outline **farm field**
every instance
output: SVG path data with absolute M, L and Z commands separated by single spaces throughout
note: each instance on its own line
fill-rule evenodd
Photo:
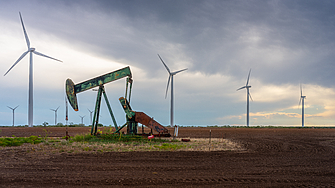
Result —
M 212 139 L 226 139 L 238 144 L 242 148 L 219 151 L 152 151 L 120 152 L 94 152 L 70 153 L 66 152 L 52 153 L 34 152 L 26 149 L 39 146 L 27 144 L 22 147 L 12 147 L 0 148 L 0 187 L 83 187 L 106 187 L 115 186 L 158 187 L 279 187 L 330 187 L 335 185 L 335 129 L 325 129 L 271 128 L 179 128 L 179 137 L 188 138 L 192 141 L 201 138 L 209 140 L 209 130 L 211 130 Z M 57 137 L 65 136 L 65 128 L 47 127 L 21 128 L 2 127 L 0 137 L 14 135 L 18 137 L 36 135 Z M 68 129 L 70 136 L 89 132 L 90 128 L 86 127 L 72 127 Z

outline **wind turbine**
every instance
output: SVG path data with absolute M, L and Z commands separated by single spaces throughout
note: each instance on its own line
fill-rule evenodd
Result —
M 33 53 L 40 56 L 52 59 L 58 61 L 63 62 L 59 60 L 48 56 L 43 54 L 36 51 L 35 48 L 30 47 L 30 42 L 22 20 L 21 13 L 19 12 L 21 22 L 25 37 L 26 42 L 27 44 L 28 50 L 22 54 L 16 62 L 10 68 L 4 75 L 5 76 L 15 65 L 29 53 L 30 55 L 29 74 L 29 88 L 28 113 L 28 123 L 29 127 L 32 127 L 33 125 Z
M 84 125 L 83 122 L 83 120 L 85 116 L 81 116 L 79 115 L 81 118 L 81 124 Z
M 93 124 L 92 115 L 93 111 L 92 111 L 88 109 L 88 110 L 90 113 L 91 126 Z
M 56 109 L 49 109 L 55 112 L 55 125 L 57 125 L 57 112 L 59 108 L 59 107 Z
M 304 101 L 306 97 L 307 96 L 303 96 L 302 93 L 302 85 L 300 85 L 301 97 L 300 96 L 299 107 L 301 102 L 302 106 L 302 127 L 304 127 Z
M 245 88 L 247 89 L 247 127 L 249 127 L 249 96 L 252 101 L 251 93 L 250 95 L 249 88 L 250 88 L 252 87 L 248 85 L 249 80 L 250 76 L 251 69 L 250 69 L 247 80 L 246 85 L 238 89 L 237 90 L 237 91 Z
M 17 106 L 14 108 L 7 106 L 9 108 L 13 111 L 13 127 L 14 125 L 14 113 L 15 109 L 20 105 Z
M 170 114 L 170 126 L 173 127 L 174 127 L 174 140 L 178 133 L 175 131 L 177 130 L 175 126 L 174 125 L 174 103 L 173 98 L 174 100 L 173 85 L 173 76 L 183 71 L 188 70 L 186 69 L 188 68 L 173 72 L 170 71 L 170 70 L 159 55 L 158 53 L 158 56 L 167 70 L 169 74 L 168 82 L 167 85 L 165 99 L 167 96 L 167 94 L 170 81 L 171 79 L 171 97 Z

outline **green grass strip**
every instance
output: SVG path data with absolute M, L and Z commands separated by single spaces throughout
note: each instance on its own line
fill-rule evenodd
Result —
M 13 136 L 12 138 L 10 137 L 1 137 L 0 140 L 0 146 L 5 147 L 16 146 L 20 146 L 25 143 L 38 144 L 42 142 L 42 138 L 36 137 L 38 136 L 22 137 L 17 137 Z

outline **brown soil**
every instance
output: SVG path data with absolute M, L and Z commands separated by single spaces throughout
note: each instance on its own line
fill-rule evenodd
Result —
M 35 155 L 25 150 L 13 147 L 0 150 L 0 187 L 108 187 L 115 186 L 158 187 L 296 187 L 331 187 L 335 185 L 335 129 L 296 129 L 239 128 L 179 128 L 179 137 L 200 138 L 208 138 L 210 129 L 212 133 L 212 138 L 222 138 L 234 141 L 243 147 L 243 150 L 219 151 L 177 151 L 173 152 L 165 151 L 137 152 L 114 152 L 68 153 L 58 153 L 45 155 L 38 151 Z M 43 128 L 1 128 L 0 136 L 22 136 L 39 135 L 44 136 Z M 58 137 L 65 136 L 65 128 L 47 128 L 49 135 Z M 69 128 L 69 135 L 89 132 L 89 128 Z M 29 147 L 33 145 L 25 145 Z

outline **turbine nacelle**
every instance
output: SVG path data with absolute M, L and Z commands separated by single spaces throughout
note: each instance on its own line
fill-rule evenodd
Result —
M 185 68 L 187 69 L 178 70 L 180 71 L 171 72 L 167 65 L 166 65 L 162 59 L 159 54 L 157 54 L 163 64 L 167 70 L 169 74 L 168 82 L 167 85 L 165 99 L 167 96 L 167 95 L 169 84 L 171 79 L 174 79 L 170 77 L 172 77 L 178 73 L 179 73 L 181 72 L 189 69 Z M 172 85 L 171 87 L 173 87 Z
M 30 47 L 29 52 L 34 52 L 35 50 L 35 48 L 31 48 Z

